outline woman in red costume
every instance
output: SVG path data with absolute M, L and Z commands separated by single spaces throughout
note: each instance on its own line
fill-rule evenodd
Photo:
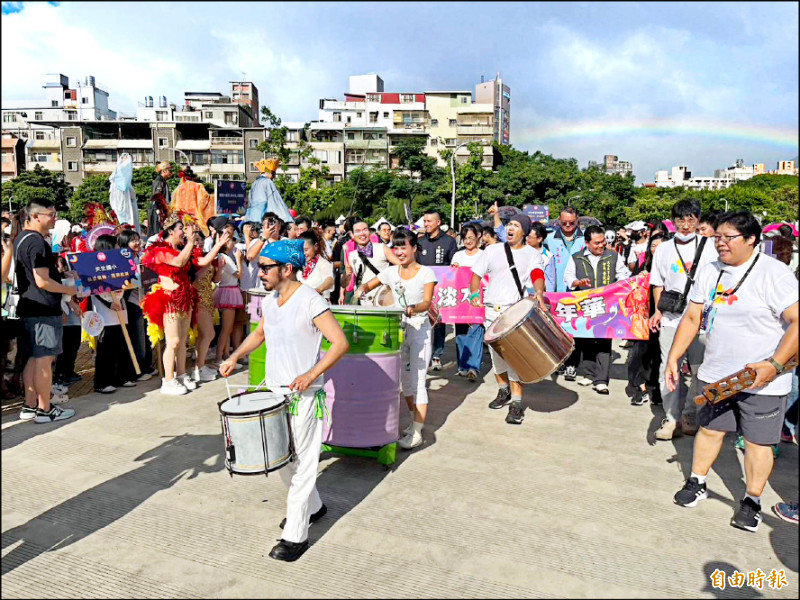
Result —
M 198 294 L 191 282 L 190 271 L 193 263 L 202 258 L 194 245 L 194 225 L 187 225 L 184 237 L 184 226 L 177 214 L 173 214 L 165 219 L 160 239 L 149 247 L 142 258 L 141 264 L 158 273 L 160 287 L 148 294 L 142 302 L 142 309 L 149 322 L 164 329 L 165 347 L 163 355 L 164 377 L 160 392 L 169 395 L 182 395 L 196 388 L 196 384 L 186 375 L 187 342 L 192 319 L 198 300 Z M 184 243 L 183 249 L 177 248 Z

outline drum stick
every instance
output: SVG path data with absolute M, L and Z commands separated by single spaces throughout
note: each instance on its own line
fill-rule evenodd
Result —
M 141 371 L 137 361 L 133 347 L 127 330 L 127 326 L 121 323 L 121 327 L 124 338 L 131 358 L 136 375 L 141 375 Z

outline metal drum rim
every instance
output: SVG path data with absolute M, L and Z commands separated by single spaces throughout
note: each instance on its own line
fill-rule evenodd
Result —
M 289 404 L 288 396 L 283 396 L 283 400 L 267 408 L 238 413 L 230 413 L 222 411 L 222 406 L 223 404 L 246 394 L 258 393 L 260 392 L 243 392 L 225 399 L 224 399 L 218 403 L 218 410 L 221 415 L 228 417 L 248 417 L 265 415 L 275 411 Z
M 525 297 L 517 302 L 527 301 L 532 303 L 531 309 L 525 314 L 525 318 L 518 321 L 513 327 L 506 331 L 502 335 L 498 335 L 490 338 L 488 334 L 493 325 L 501 319 L 504 313 L 499 316 L 487 329 L 484 338 L 487 344 L 497 341 L 519 329 L 524 323 L 528 321 L 532 313 L 536 310 L 541 310 L 536 302 L 530 301 Z

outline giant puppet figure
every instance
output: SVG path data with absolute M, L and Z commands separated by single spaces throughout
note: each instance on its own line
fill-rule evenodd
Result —
M 285 224 L 294 220 L 275 185 L 273 180 L 280 161 L 274 158 L 260 160 L 253 165 L 262 173 L 251 186 L 244 222 L 251 221 L 260 223 L 265 213 L 273 211 Z
M 157 174 L 154 180 L 150 200 L 147 211 L 147 216 L 151 234 L 160 232 L 164 221 L 169 213 L 169 207 L 171 200 L 171 194 L 168 184 L 168 180 L 172 177 L 171 164 L 167 161 L 161 161 L 156 167 Z

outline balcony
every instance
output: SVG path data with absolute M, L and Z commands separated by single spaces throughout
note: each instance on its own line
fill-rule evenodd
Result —
M 457 128 L 457 135 L 462 136 L 478 136 L 485 135 L 492 136 L 494 133 L 492 126 L 484 125 L 465 125 L 459 124 Z
M 376 150 L 385 149 L 388 147 L 387 138 L 375 140 L 345 140 L 345 147 L 349 149 L 365 149 Z
M 116 161 L 84 161 L 83 166 L 84 172 L 88 174 L 107 173 L 111 173 L 114 169 L 116 165 Z
M 217 137 L 213 136 L 209 139 L 211 139 L 211 146 L 236 146 L 237 149 L 242 147 L 244 142 L 243 137 L 225 137 L 221 136 Z
M 355 102 L 333 101 L 324 101 L 323 110 L 354 110 L 363 111 L 365 108 L 365 102 Z
M 209 172 L 212 174 L 221 174 L 236 173 L 245 174 L 245 165 L 240 163 L 241 164 L 210 164 L 208 173 Z

